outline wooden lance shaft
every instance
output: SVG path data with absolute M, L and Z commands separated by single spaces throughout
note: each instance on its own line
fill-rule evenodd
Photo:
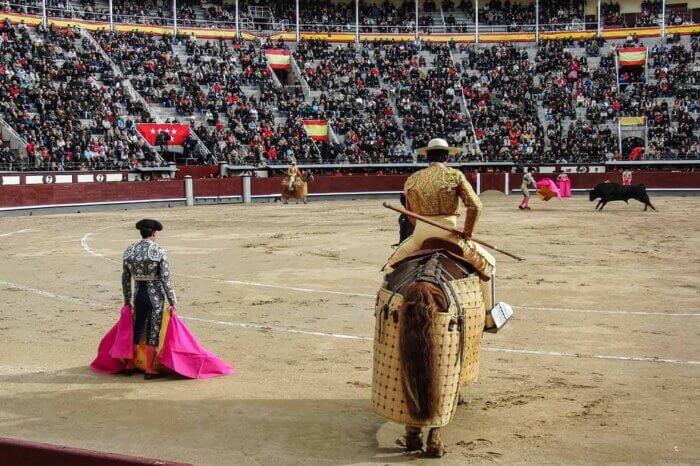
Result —
M 463 237 L 463 232 L 455 228 L 445 226 L 431 220 L 418 214 L 409 211 L 400 207 L 396 207 L 384 201 L 383 205 L 384 207 L 417 220 L 452 233 L 460 237 Z M 471 236 L 470 240 L 483 246 L 520 261 L 524 261 L 525 259 L 511 253 L 498 248 L 498 247 L 472 237 Z

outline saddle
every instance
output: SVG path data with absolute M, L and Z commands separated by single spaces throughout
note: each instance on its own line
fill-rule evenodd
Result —
M 398 293 L 411 280 L 428 282 L 440 287 L 444 294 L 449 299 L 450 295 L 447 291 L 446 284 L 452 281 L 463 279 L 475 273 L 476 269 L 464 258 L 462 247 L 450 241 L 438 238 L 430 238 L 423 243 L 420 250 L 408 256 L 393 266 L 394 270 L 385 277 L 387 289 Z
M 385 288 L 391 292 L 401 294 L 403 289 L 406 284 L 417 281 L 430 283 L 440 288 L 447 302 L 447 307 L 441 312 L 448 312 L 453 305 L 457 312 L 455 323 L 461 334 L 466 316 L 460 302 L 459 295 L 452 282 L 466 278 L 475 274 L 475 268 L 462 257 L 455 253 L 455 249 L 461 249 L 456 245 L 446 240 L 433 238 L 423 242 L 423 247 L 427 247 L 407 257 L 395 265 L 394 270 L 385 277 Z M 458 349 L 461 355 L 464 349 L 461 343 Z
M 303 184 L 303 182 L 300 177 L 301 176 L 296 176 L 292 189 L 289 189 L 289 181 L 290 181 L 288 176 L 285 176 L 281 184 L 282 188 L 290 192 L 293 192 L 299 187 Z

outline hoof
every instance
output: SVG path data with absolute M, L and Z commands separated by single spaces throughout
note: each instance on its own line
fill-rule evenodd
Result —
M 446 452 L 444 445 L 441 441 L 437 443 L 433 443 L 428 445 L 426 451 L 426 456 L 434 458 L 439 458 L 445 456 Z
M 418 451 L 422 451 L 423 447 L 423 442 L 422 435 L 409 435 L 403 438 L 403 443 L 406 451 L 409 452 Z
M 428 439 L 426 451 L 426 456 L 435 458 L 439 458 L 445 455 L 446 452 L 444 444 L 441 438 L 441 432 L 439 428 L 431 429 Z

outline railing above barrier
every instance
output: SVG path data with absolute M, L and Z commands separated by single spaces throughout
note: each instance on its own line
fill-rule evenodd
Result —
M 231 39 L 236 37 L 235 23 L 228 21 L 206 21 L 190 20 L 179 22 L 178 31 L 179 35 L 192 35 L 203 38 L 216 38 Z M 105 15 L 86 12 L 85 18 L 67 18 L 63 15 L 70 13 L 68 9 L 59 11 L 48 10 L 48 24 L 58 28 L 84 27 L 89 30 L 109 30 L 109 20 Z M 137 32 L 160 35 L 172 35 L 173 31 L 172 21 L 167 18 L 157 18 L 153 24 L 143 23 L 143 17 L 136 18 L 114 15 L 116 32 Z M 500 26 L 479 24 L 479 42 L 534 42 L 536 39 L 534 30 L 514 30 L 507 25 Z M 377 26 L 366 27 L 360 31 L 360 41 L 415 41 L 415 29 L 398 25 L 385 28 Z M 440 32 L 442 31 L 456 31 L 451 25 L 436 27 L 419 27 L 419 40 L 426 42 L 446 42 L 451 41 L 463 43 L 476 42 L 475 33 L 468 29 L 463 32 Z M 0 15 L 0 20 L 8 19 L 15 23 L 23 22 L 30 26 L 36 26 L 41 23 L 40 8 L 34 5 L 22 5 L 4 4 L 5 9 Z M 572 38 L 578 40 L 594 38 L 598 32 L 587 27 L 573 29 L 560 30 L 559 25 L 540 24 L 540 39 Z M 355 29 L 343 25 L 341 30 L 301 31 L 300 38 L 304 40 L 316 39 L 334 42 L 355 42 Z M 660 26 L 652 27 L 624 28 L 604 27 L 600 35 L 606 39 L 623 39 L 633 34 L 639 37 L 656 37 L 661 35 Z M 245 41 L 268 37 L 272 40 L 296 41 L 296 31 L 260 30 L 254 27 L 250 30 L 241 32 L 241 36 Z M 676 26 L 667 26 L 665 30 L 666 34 L 680 34 L 687 35 L 700 32 L 700 23 Z M 11 12 L 14 7 L 22 12 Z M 485 27 L 490 28 L 490 32 L 484 32 Z

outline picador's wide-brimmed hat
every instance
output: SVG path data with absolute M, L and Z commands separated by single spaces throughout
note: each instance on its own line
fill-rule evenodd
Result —
M 427 146 L 418 149 L 418 154 L 423 155 L 427 155 L 428 151 L 433 150 L 447 150 L 449 155 L 456 155 L 460 153 L 461 149 L 457 147 L 450 147 L 446 140 L 441 138 L 435 138 L 430 140 Z
M 142 231 L 146 230 L 155 231 L 160 231 L 163 229 L 163 225 L 159 221 L 151 219 L 142 219 L 136 223 L 136 229 Z

